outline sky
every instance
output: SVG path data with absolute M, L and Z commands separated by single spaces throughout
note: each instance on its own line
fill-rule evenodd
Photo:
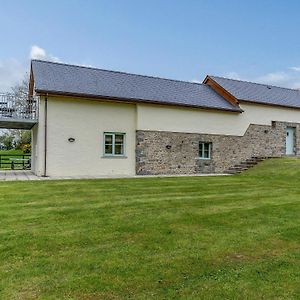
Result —
M 0 92 L 9 91 L 10 87 L 21 81 L 30 66 L 30 59 L 34 58 L 97 67 L 101 68 L 189 81 L 201 82 L 207 74 L 258 82 L 293 88 L 300 88 L 300 1 L 296 0 L 183 0 L 45 0 L 0 0 Z

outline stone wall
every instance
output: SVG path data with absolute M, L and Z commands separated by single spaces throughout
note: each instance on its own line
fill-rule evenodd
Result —
M 295 155 L 300 156 L 300 128 L 300 124 L 294 123 L 272 122 L 272 126 L 250 124 L 244 136 L 216 135 L 188 133 L 169 132 L 163 131 L 136 131 L 136 172 L 138 175 L 155 174 L 185 174 L 208 173 L 221 173 L 225 171 L 229 168 L 253 156 L 258 156 L 279 157 L 285 155 L 286 127 L 295 127 Z M 199 142 L 208 142 L 212 143 L 211 159 L 205 160 L 199 158 Z

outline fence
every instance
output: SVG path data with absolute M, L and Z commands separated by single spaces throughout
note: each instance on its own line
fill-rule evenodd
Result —
M 31 167 L 31 154 L 0 154 L 0 169 L 12 170 L 17 169 L 23 169 L 23 170 L 32 168 Z

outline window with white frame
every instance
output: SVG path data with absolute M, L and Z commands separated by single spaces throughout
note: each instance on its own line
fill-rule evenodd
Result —
M 212 149 L 211 145 L 213 144 L 206 142 L 200 142 L 199 145 L 199 158 L 204 159 L 210 159 L 211 157 L 211 147 Z
M 124 156 L 125 154 L 125 149 L 124 151 L 125 145 L 125 134 L 123 133 L 115 133 L 108 132 L 104 133 L 104 155 L 107 156 Z

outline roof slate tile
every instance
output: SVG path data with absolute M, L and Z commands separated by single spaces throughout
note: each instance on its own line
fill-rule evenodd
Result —
M 36 60 L 32 60 L 32 70 L 34 75 L 35 89 L 38 92 L 48 92 L 64 94 L 72 94 L 86 96 L 110 98 L 153 103 L 188 106 L 241 112 L 241 110 L 238 106 L 234 106 L 218 94 L 210 87 L 204 84 L 181 81 L 126 73 L 73 65 Z
M 242 101 L 242 100 L 250 102 L 283 106 L 295 108 L 300 108 L 300 90 L 291 89 L 256 83 L 231 79 L 215 76 L 209 76 L 226 90 L 239 100 Z

